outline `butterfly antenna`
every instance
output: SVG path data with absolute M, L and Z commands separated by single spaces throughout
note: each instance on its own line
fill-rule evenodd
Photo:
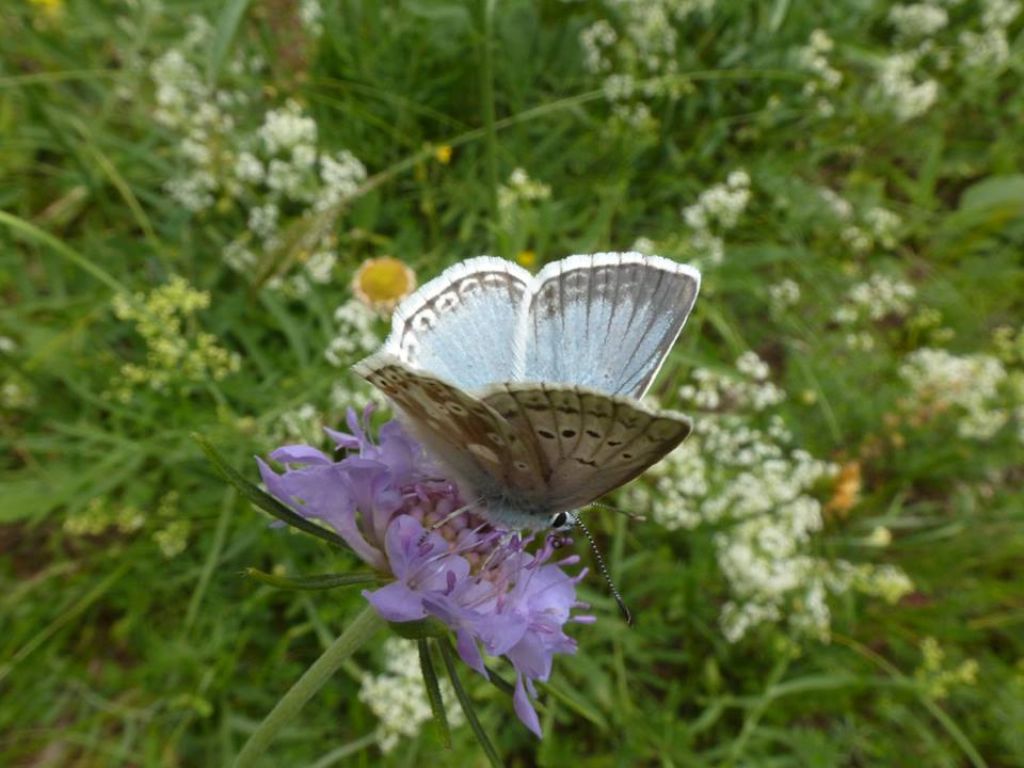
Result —
M 629 519 L 636 522 L 643 522 L 647 519 L 645 515 L 625 510 L 600 502 L 594 501 L 588 506 L 594 506 L 623 515 Z
M 627 626 L 633 627 L 633 618 L 621 595 L 613 581 L 604 559 L 594 539 L 589 530 L 585 525 L 579 515 L 575 515 L 575 525 L 581 529 L 589 543 L 599 570 L 602 576 L 606 582 L 623 616 Z

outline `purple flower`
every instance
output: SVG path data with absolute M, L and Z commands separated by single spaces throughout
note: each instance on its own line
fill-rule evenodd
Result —
M 575 555 L 553 563 L 555 548 L 551 538 L 543 539 L 532 554 L 527 551 L 534 539 L 493 528 L 487 521 L 463 508 L 458 489 L 394 420 L 381 426 L 378 444 L 370 439 L 368 426 L 372 408 L 366 408 L 361 421 L 351 409 L 347 418 L 349 433 L 326 431 L 337 447 L 349 453 L 338 462 L 313 447 L 301 445 L 280 447 L 269 456 L 287 468 L 279 475 L 257 458 L 261 474 L 270 493 L 305 517 L 326 523 L 370 566 L 394 580 L 378 589 L 363 594 L 384 619 L 396 623 L 434 617 L 454 631 L 457 649 L 464 662 L 486 677 L 483 653 L 508 658 L 516 673 L 514 707 L 519 719 L 539 737 L 542 731 L 531 700 L 536 698 L 535 681 L 547 681 L 555 653 L 575 653 L 577 643 L 563 631 L 567 621 L 592 622 L 594 617 L 572 613 L 587 606 L 576 599 L 576 586 L 586 569 L 571 577 L 562 567 L 579 562 Z

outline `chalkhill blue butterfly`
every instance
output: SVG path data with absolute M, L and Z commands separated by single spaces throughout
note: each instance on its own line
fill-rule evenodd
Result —
M 513 263 L 494 257 L 477 257 L 455 265 L 405 299 L 394 312 L 391 332 L 381 350 L 357 364 L 354 370 L 389 397 L 411 431 L 453 475 L 473 509 L 499 527 L 516 530 L 563 526 L 579 509 L 634 478 L 672 451 L 691 432 L 691 421 L 680 413 L 650 410 L 640 403 L 685 323 L 698 294 L 701 274 L 695 269 L 664 258 L 631 253 L 576 255 L 547 265 L 535 276 Z

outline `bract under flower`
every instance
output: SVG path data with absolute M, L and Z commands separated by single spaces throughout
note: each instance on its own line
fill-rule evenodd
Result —
M 585 605 L 577 601 L 575 586 L 586 571 L 570 576 L 562 567 L 578 562 L 575 556 L 553 563 L 554 546 L 548 538 L 532 554 L 526 549 L 534 540 L 496 529 L 471 511 L 456 512 L 464 507 L 457 488 L 395 420 L 381 426 L 378 444 L 369 437 L 368 423 L 372 408 L 367 408 L 361 421 L 351 409 L 348 418 L 349 433 L 327 431 L 337 448 L 348 453 L 338 462 L 312 446 L 294 445 L 279 448 L 269 456 L 286 467 L 280 474 L 258 458 L 261 475 L 270 493 L 304 517 L 324 523 L 338 533 L 359 557 L 394 581 L 363 595 L 388 622 L 407 622 L 432 617 L 446 624 L 455 634 L 457 650 L 464 662 L 486 677 L 483 653 L 508 658 L 516 672 L 514 707 L 519 719 L 539 737 L 542 732 L 531 700 L 536 697 L 534 682 L 548 680 L 555 653 L 574 654 L 577 643 L 563 631 L 567 621 L 588 622 L 592 617 L 572 613 Z

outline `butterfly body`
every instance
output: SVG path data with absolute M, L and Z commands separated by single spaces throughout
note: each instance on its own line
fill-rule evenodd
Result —
M 629 253 L 570 257 L 547 267 L 535 277 L 504 260 L 482 257 L 459 264 L 424 286 L 395 310 L 391 333 L 382 350 L 356 365 L 355 370 L 394 401 L 414 435 L 455 475 L 464 494 L 493 524 L 512 529 L 547 527 L 558 513 L 577 509 L 634 478 L 680 443 L 692 427 L 683 414 L 649 410 L 639 402 L 683 325 L 699 289 L 699 273 L 664 259 Z

